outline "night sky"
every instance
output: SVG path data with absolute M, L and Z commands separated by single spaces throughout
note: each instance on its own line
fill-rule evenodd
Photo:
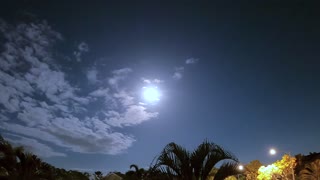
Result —
M 315 1 L 258 1 L 227 1 L 220 3 L 212 1 L 116 1 L 58 1 L 25 0 L 21 1 L 3 1 L 0 10 L 0 134 L 15 145 L 22 145 L 56 167 L 89 171 L 127 171 L 132 163 L 146 168 L 167 143 L 175 142 L 192 150 L 206 138 L 232 151 L 243 164 L 258 159 L 264 163 L 270 163 L 281 157 L 281 152 L 275 158 L 268 155 L 269 148 L 273 147 L 283 152 L 299 153 L 320 152 L 320 118 L 320 11 Z M 149 87 L 159 93 L 155 101 L 145 98 L 144 94 Z

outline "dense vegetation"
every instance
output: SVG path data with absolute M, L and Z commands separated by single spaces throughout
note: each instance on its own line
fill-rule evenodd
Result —
M 43 161 L 35 155 L 24 151 L 23 147 L 13 147 L 9 142 L 5 140 L 0 136 L 0 179 L 17 180 L 51 180 L 67 179 L 74 180 L 85 180 L 89 179 L 90 174 L 71 170 L 67 171 L 64 169 L 57 168 Z
M 254 180 L 259 179 L 263 180 L 282 179 L 292 179 L 293 173 L 296 180 L 320 180 L 320 153 L 312 153 L 306 156 L 300 154 L 294 157 L 285 154 L 283 158 L 268 166 L 263 166 L 260 161 L 255 160 L 245 165 L 243 171 L 238 170 L 238 159 L 230 152 L 224 149 L 219 145 L 206 141 L 201 144 L 193 151 L 189 151 L 180 145 L 173 143 L 168 144 L 148 169 L 139 168 L 138 165 L 132 164 L 129 171 L 125 173 L 117 172 L 111 172 L 105 176 L 100 170 L 92 174 L 85 172 L 81 172 L 73 170 L 67 170 L 55 167 L 43 161 L 34 154 L 24 151 L 24 147 L 13 147 L 10 143 L 0 136 L 0 180 L 87 180 L 91 179 L 98 180 L 167 180 L 232 180 L 241 179 Z M 217 163 L 223 163 L 220 167 L 215 167 Z

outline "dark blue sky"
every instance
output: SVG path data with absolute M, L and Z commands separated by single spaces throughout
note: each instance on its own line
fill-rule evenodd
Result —
M 320 85 L 320 14 L 313 2 L 293 1 L 288 2 L 266 1 L 241 3 L 229 1 L 224 4 L 206 1 L 178 1 L 174 2 L 164 1 L 153 2 L 141 1 L 105 1 L 54 1 L 27 0 L 23 1 L 11 1 L 1 7 L 1 38 L 2 44 L 0 61 L 12 63 L 10 67 L 1 67 L 1 78 L 2 96 L 9 96 L 9 100 L 3 97 L 0 101 L 2 134 L 13 142 L 33 147 L 49 162 L 59 167 L 110 171 L 114 170 L 127 171 L 130 164 L 134 163 L 146 168 L 167 143 L 173 141 L 190 149 L 194 148 L 206 138 L 223 146 L 235 153 L 243 164 L 258 158 L 265 164 L 276 160 L 267 154 L 269 147 L 275 147 L 282 151 L 289 151 L 293 154 L 319 151 Z M 141 95 L 142 87 L 150 84 L 146 80 L 158 86 L 162 93 L 160 101 L 153 105 L 141 104 Z M 30 120 L 35 112 L 49 114 L 45 122 Z M 35 49 L 30 57 L 24 52 L 28 46 Z M 22 82 L 26 82 L 32 87 L 29 93 L 21 88 L 27 85 Z M 16 40 L 20 38 L 35 38 L 27 43 Z M 5 80 L 10 76 L 14 77 L 18 83 L 11 83 Z M 7 53 L 17 58 L 17 62 L 9 60 Z M 36 52 L 36 43 L 45 48 Z M 11 43 L 17 51 L 7 48 Z M 100 132 L 103 126 L 108 133 Z M 37 17 L 30 17 L 26 12 L 31 13 Z M 12 93 L 12 88 L 18 90 L 16 94 Z M 185 63 L 189 59 L 194 63 Z M 159 83 L 153 79 L 164 81 Z M 60 39 L 55 42 L 51 39 Z

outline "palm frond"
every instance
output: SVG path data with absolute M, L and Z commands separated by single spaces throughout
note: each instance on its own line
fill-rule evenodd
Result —
M 237 170 L 238 163 L 232 162 L 228 162 L 221 165 L 221 166 L 214 177 L 214 180 L 223 180 L 229 176 L 236 175 L 239 173 L 238 168 Z
M 169 143 L 164 149 L 158 158 L 157 165 L 158 166 L 166 166 L 166 168 L 161 170 L 163 171 L 163 170 L 167 171 L 168 174 L 176 175 L 180 177 L 182 177 L 189 173 L 190 169 L 190 163 L 189 152 L 184 148 L 174 143 Z
M 237 162 L 237 158 L 230 152 L 215 144 L 209 142 L 206 140 L 201 144 L 191 153 L 181 146 L 174 143 L 168 143 L 160 154 L 155 165 L 152 168 L 156 169 L 172 177 L 185 180 L 198 179 L 206 179 L 212 169 L 218 162 L 227 160 Z M 231 168 L 231 164 L 224 164 L 224 165 L 221 171 L 225 171 L 228 170 L 227 167 Z
M 319 159 L 312 162 L 305 165 L 305 168 L 300 171 L 299 176 L 301 180 L 315 179 L 317 179 L 315 180 L 320 179 L 320 160 Z
M 194 174 L 197 179 L 199 178 L 202 173 L 201 171 L 202 171 L 204 163 L 208 157 L 212 148 L 212 144 L 206 140 L 201 144 L 199 145 L 197 149 L 193 152 L 192 151 L 191 158 L 191 162 L 192 166 L 194 169 Z
M 202 169 L 202 178 L 205 179 L 209 174 L 212 168 L 218 163 L 222 161 L 231 160 L 237 162 L 238 162 L 238 160 L 231 152 L 216 144 L 212 143 L 210 145 L 210 152 L 209 152 L 207 157 L 204 162 L 204 166 Z
M 130 169 L 134 168 L 137 173 L 139 170 L 138 166 L 135 164 L 131 164 L 130 167 Z

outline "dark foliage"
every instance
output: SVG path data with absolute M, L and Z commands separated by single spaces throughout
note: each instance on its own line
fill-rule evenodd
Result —
M 72 170 L 67 171 L 64 169 L 55 168 L 55 167 L 43 161 L 35 155 L 31 153 L 26 153 L 22 147 L 14 147 L 0 135 L 0 179 L 3 180 L 55 180 L 59 179 L 78 180 L 89 180 L 89 174 L 76 171 Z

